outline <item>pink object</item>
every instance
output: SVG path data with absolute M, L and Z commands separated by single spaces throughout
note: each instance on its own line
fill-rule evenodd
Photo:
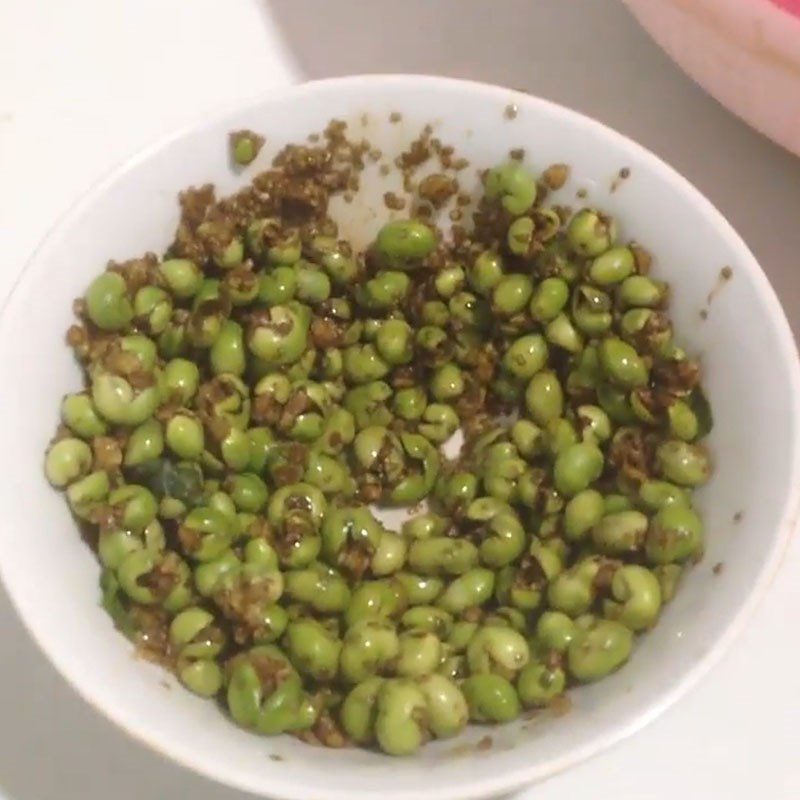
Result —
M 800 0 L 624 0 L 638 20 L 660 46 L 692 77 L 721 103 L 764 134 L 800 156 Z
M 775 4 L 800 17 L 800 0 L 770 0 Z

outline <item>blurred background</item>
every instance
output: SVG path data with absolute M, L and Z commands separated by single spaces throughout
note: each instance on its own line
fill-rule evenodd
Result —
M 121 160 L 169 132 L 270 89 L 301 80 L 362 72 L 426 72 L 483 80 L 522 89 L 585 112 L 643 143 L 683 173 L 722 210 L 750 245 L 779 294 L 796 333 L 800 335 L 800 161 L 733 116 L 680 71 L 617 0 L 141 0 L 0 0 L 0 298 L 5 296 L 41 236 L 87 187 Z M 613 793 L 618 800 L 796 799 L 800 794 L 797 662 L 800 648 L 787 628 L 791 611 L 800 607 L 800 547 L 795 543 L 772 590 L 741 640 L 702 684 L 649 728 L 609 753 L 519 796 L 517 800 L 572 800 L 581 793 Z M 4 800 L 131 800 L 191 796 L 196 800 L 244 800 L 244 796 L 208 783 L 160 759 L 113 728 L 73 694 L 33 646 L 0 591 L 0 797 Z M 715 5 L 708 0 L 681 0 L 684 8 Z M 647 0 L 652 7 L 671 0 Z

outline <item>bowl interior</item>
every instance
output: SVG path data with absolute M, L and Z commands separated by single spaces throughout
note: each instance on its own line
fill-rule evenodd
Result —
M 613 742 L 653 717 L 695 679 L 729 639 L 775 566 L 790 527 L 798 483 L 798 374 L 795 350 L 778 302 L 750 253 L 717 212 L 694 189 L 652 155 L 595 122 L 545 102 L 507 90 L 451 81 L 417 78 L 361 78 L 306 85 L 221 116 L 155 147 L 132 161 L 80 203 L 37 253 L 5 308 L 0 326 L 5 385 L 0 418 L 4 480 L 0 484 L 6 522 L 0 531 L 2 578 L 32 633 L 66 678 L 91 702 L 136 737 L 186 765 L 219 780 L 257 793 L 300 800 L 370 798 L 471 798 L 510 789 L 563 768 Z M 641 639 L 629 664 L 603 683 L 574 692 L 571 712 L 558 718 L 545 714 L 500 728 L 471 729 L 455 741 L 435 743 L 414 759 L 394 760 L 362 751 L 313 749 L 287 737 L 265 739 L 237 730 L 213 705 L 184 693 L 160 669 L 137 659 L 98 604 L 98 566 L 78 535 L 61 496 L 49 489 L 42 475 L 42 455 L 55 426 L 60 396 L 79 387 L 79 375 L 63 337 L 71 321 L 71 302 L 110 258 L 119 260 L 167 245 L 177 220 L 176 194 L 182 187 L 212 181 L 225 193 L 246 180 L 229 169 L 226 146 L 228 130 L 249 127 L 264 133 L 269 141 L 258 162 L 265 164 L 282 145 L 322 129 L 333 116 L 347 120 L 354 134 L 363 133 L 390 163 L 426 123 L 470 161 L 461 182 L 470 191 L 478 185 L 477 171 L 505 158 L 511 148 L 525 147 L 528 162 L 539 169 L 558 161 L 571 164 L 571 181 L 556 195 L 563 204 L 598 204 L 620 217 L 623 236 L 637 239 L 656 255 L 653 273 L 673 283 L 673 316 L 682 343 L 702 357 L 716 424 L 711 440 L 716 466 L 714 479 L 698 498 L 708 529 L 706 558 L 689 574 L 655 630 Z M 342 207 L 343 235 L 363 242 L 388 215 L 381 194 L 398 184 L 382 180 L 375 168 L 352 205 Z M 389 123 L 390 112 L 402 112 L 402 122 Z

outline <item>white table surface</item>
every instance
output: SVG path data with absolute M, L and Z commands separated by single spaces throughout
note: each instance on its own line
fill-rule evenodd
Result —
M 643 142 L 693 180 L 731 220 L 749 242 L 780 295 L 798 333 L 800 329 L 800 163 L 744 126 L 681 75 L 613 0 L 233 0 L 0 0 L 0 297 L 5 296 L 33 248 L 57 217 L 99 176 L 141 146 L 218 108 L 296 79 L 369 71 L 416 71 L 478 78 L 529 90 L 591 114 Z M 516 800 L 565 800 L 612 795 L 618 800 L 750 800 L 796 800 L 800 795 L 800 636 L 800 546 L 796 538 L 780 573 L 745 634 L 700 686 L 646 730 L 597 758 L 520 795 Z M 245 796 L 205 781 L 162 760 L 123 735 L 76 697 L 27 638 L 4 596 L 0 593 L 0 795 L 10 800 L 132 800 L 191 796 L 195 800 L 245 800 Z

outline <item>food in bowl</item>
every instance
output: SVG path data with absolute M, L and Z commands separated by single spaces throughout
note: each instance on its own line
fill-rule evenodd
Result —
M 668 285 L 649 275 L 650 256 L 640 244 L 618 242 L 616 220 L 594 207 L 574 211 L 547 200 L 565 182 L 569 167 L 556 163 L 536 177 L 521 152 L 482 174 L 482 195 L 471 199 L 460 188 L 457 174 L 468 166 L 425 132 L 397 162 L 414 200 L 409 216 L 388 221 L 362 253 L 343 237 L 328 205 L 332 195 L 355 192 L 369 145 L 349 141 L 341 124 L 331 123 L 321 143 L 288 146 L 248 187 L 218 201 L 211 186 L 187 189 L 180 197 L 182 217 L 168 252 L 110 264 L 75 303 L 78 321 L 66 335 L 86 378 L 86 389 L 63 398 L 60 427 L 44 459 L 47 478 L 65 497 L 101 564 L 102 604 L 140 652 L 170 669 L 193 693 L 218 700 L 237 724 L 261 734 L 293 733 L 306 741 L 334 747 L 357 744 L 398 756 L 414 753 L 428 739 L 453 737 L 469 723 L 508 723 L 523 711 L 561 703 L 570 685 L 600 680 L 628 660 L 635 636 L 655 625 L 687 565 L 703 554 L 703 526 L 690 494 L 711 477 L 710 461 L 702 441 L 712 425 L 697 363 L 677 345 L 667 311 Z M 405 507 L 411 515 L 395 530 L 374 513 L 378 506 Z M 241 142 L 264 141 L 248 131 L 231 139 L 234 161 L 250 164 Z M 437 159 L 441 170 L 416 181 L 417 167 Z M 449 229 L 436 225 L 450 202 Z M 467 225 L 463 209 L 473 199 L 475 212 Z

